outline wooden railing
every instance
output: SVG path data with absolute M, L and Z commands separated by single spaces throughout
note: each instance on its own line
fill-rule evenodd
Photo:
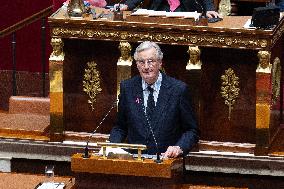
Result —
M 45 71 L 46 63 L 46 17 L 50 15 L 52 11 L 53 6 L 50 6 L 33 15 L 22 20 L 13 25 L 6 28 L 1 31 L 0 32 L 0 38 L 10 35 L 11 35 L 12 58 L 12 67 L 13 71 L 12 75 L 13 89 L 13 95 L 15 96 L 17 95 L 17 91 L 16 70 L 16 32 L 21 29 L 41 19 L 42 20 L 41 25 L 41 54 L 42 74 L 42 96 L 46 97 L 45 84 L 45 75 L 46 69 Z

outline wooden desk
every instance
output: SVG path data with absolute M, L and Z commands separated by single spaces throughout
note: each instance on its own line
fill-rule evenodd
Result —
M 34 189 L 39 183 L 44 181 L 45 180 L 45 176 L 41 175 L 21 174 L 13 173 L 0 173 L 0 188 L 3 189 Z M 54 181 L 57 182 L 61 182 L 65 183 L 66 187 L 66 189 L 73 189 L 74 181 L 69 177 L 54 177 Z
M 150 40 L 160 44 L 165 56 L 163 62 L 164 69 L 167 74 L 184 81 L 190 86 L 201 132 L 201 140 L 210 142 L 218 141 L 211 146 L 216 146 L 217 151 L 220 143 L 228 143 L 237 148 L 249 144 L 251 150 L 258 154 L 266 154 L 274 136 L 278 132 L 284 105 L 280 97 L 283 93 L 281 84 L 283 72 L 281 68 L 284 61 L 284 49 L 283 44 L 284 20 L 282 19 L 276 27 L 271 30 L 246 29 L 242 27 L 250 17 L 239 17 L 235 16 L 225 17 L 223 21 L 205 26 L 175 25 L 168 25 L 160 23 L 149 23 L 103 20 L 70 19 L 64 10 L 60 9 L 48 19 L 51 27 L 51 34 L 53 38 L 62 39 L 63 48 L 65 55 L 62 61 L 50 61 L 50 75 L 53 86 L 58 86 L 50 89 L 51 111 L 51 125 L 55 133 L 62 134 L 65 129 L 78 132 L 85 131 L 91 132 L 101 119 L 116 98 L 119 87 L 118 83 L 122 80 L 130 77 L 138 73 L 134 62 L 128 65 L 117 65 L 120 55 L 119 46 L 120 42 L 128 42 L 133 49 L 142 41 Z M 88 97 L 83 91 L 82 86 L 84 71 L 87 66 L 87 62 L 95 62 L 102 91 L 96 96 L 95 111 L 91 111 L 88 103 Z M 190 63 L 189 47 L 195 47 L 201 51 L 199 56 L 202 65 L 196 69 L 185 69 Z M 98 132 L 109 133 L 115 119 L 115 111 L 113 111 Z M 230 85 L 226 84 L 227 77 Z
M 165 160 L 161 163 L 156 163 L 151 159 L 146 159 L 142 161 L 135 159 L 131 160 L 109 159 L 104 159 L 100 156 L 93 155 L 89 158 L 82 158 L 82 154 L 74 154 L 71 159 L 71 168 L 74 173 L 75 171 L 76 188 L 93 188 L 100 189 L 109 188 L 107 189 L 116 188 L 126 189 L 129 188 L 139 188 L 143 189 L 158 188 L 162 189 L 167 188 L 175 188 L 177 185 L 182 183 L 182 179 L 183 169 L 182 159 L 171 159 Z

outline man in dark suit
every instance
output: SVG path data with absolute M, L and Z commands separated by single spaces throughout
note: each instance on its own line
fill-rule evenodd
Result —
M 206 16 L 209 18 L 216 17 L 221 17 L 215 10 L 214 5 L 212 0 L 174 0 L 174 3 L 170 2 L 173 0 L 153 0 L 149 1 L 151 2 L 148 8 L 147 9 L 158 11 L 162 11 L 183 12 L 202 11 L 206 12 Z M 126 0 L 126 2 L 122 5 L 120 7 L 121 10 L 132 10 L 136 7 L 142 2 L 145 0 Z M 170 4 L 173 4 L 173 8 L 172 10 Z
M 193 110 L 191 106 L 188 88 L 185 83 L 168 76 L 160 71 L 162 64 L 163 53 L 158 45 L 153 42 L 146 41 L 140 44 L 135 51 L 134 57 L 140 76 L 136 76 L 130 79 L 121 82 L 120 87 L 120 93 L 118 109 L 117 122 L 113 128 L 110 135 L 110 142 L 124 142 L 127 138 L 127 142 L 133 144 L 146 144 L 148 148 L 146 153 L 151 154 L 157 154 L 156 144 L 159 148 L 159 152 L 163 152 L 165 157 L 176 157 L 183 154 L 187 154 L 194 144 L 198 142 L 199 135 L 196 121 Z

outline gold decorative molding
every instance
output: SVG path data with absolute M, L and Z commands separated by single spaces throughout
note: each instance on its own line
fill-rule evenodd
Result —
M 64 46 L 63 42 L 61 38 L 52 38 L 50 43 L 53 49 L 53 51 L 50 56 L 49 60 L 58 61 L 62 61 L 64 60 L 64 56 L 63 47 Z
M 229 0 L 221 0 L 219 4 L 219 11 L 218 11 L 221 15 L 226 16 L 230 15 L 231 13 L 231 1 Z
M 87 93 L 89 97 L 88 103 L 91 105 L 92 111 L 94 110 L 94 104 L 96 101 L 96 97 L 102 90 L 100 87 L 100 76 L 99 71 L 96 70 L 96 68 L 97 64 L 93 61 L 87 63 L 88 68 L 85 69 L 85 71 L 83 83 L 83 91 Z
M 271 53 L 267 51 L 259 51 L 257 57 L 258 55 L 259 61 L 259 62 L 256 72 L 259 73 L 271 73 L 271 69 L 272 65 L 270 63 L 270 59 Z
M 281 36 L 284 32 L 284 23 L 278 31 L 277 29 L 277 33 L 276 31 L 275 35 L 273 35 L 272 44 L 275 44 L 276 43 L 278 39 L 280 39 Z
M 228 118 L 230 121 L 231 116 L 231 112 L 233 108 L 234 102 L 235 104 L 235 99 L 238 97 L 240 89 L 239 86 L 239 77 L 236 76 L 233 70 L 234 69 L 228 68 L 230 69 L 225 70 L 225 74 L 221 76 L 222 84 L 221 88 L 221 92 L 220 92 L 222 96 L 225 100 L 225 104 L 229 107 L 229 113 Z
M 281 73 L 281 66 L 280 59 L 277 57 L 276 57 L 273 62 L 272 71 L 272 103 L 275 104 L 276 104 L 280 96 L 280 89 Z
M 52 29 L 52 35 L 58 37 L 72 37 L 83 38 L 106 39 L 110 39 L 116 41 L 122 41 L 126 40 L 131 41 L 135 41 L 148 40 L 157 42 L 172 43 L 176 43 L 185 44 L 189 45 L 192 44 L 196 46 L 218 46 L 236 48 L 264 49 L 268 48 L 269 42 L 265 39 L 247 38 L 239 36 L 240 37 L 234 37 L 215 35 L 208 35 L 184 34 L 167 33 L 159 34 L 161 33 L 156 33 L 133 31 L 126 32 L 124 31 L 105 31 L 93 29 L 78 29 L 60 28 L 56 27 Z
M 202 65 L 200 58 L 200 54 L 201 54 L 200 50 L 198 46 L 194 46 L 194 47 L 189 46 L 188 51 L 187 51 L 189 54 L 190 55 L 189 60 L 186 67 L 186 70 L 199 69 L 201 69 L 201 65 Z
M 50 60 L 49 63 L 49 72 L 50 88 L 50 92 L 63 92 L 63 61 L 54 61 Z

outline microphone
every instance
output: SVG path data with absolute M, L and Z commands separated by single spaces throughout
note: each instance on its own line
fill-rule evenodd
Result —
M 199 2 L 199 0 L 194 0 L 196 4 L 198 7 L 199 8 L 196 8 L 201 10 L 201 16 L 199 17 L 203 18 L 207 18 L 206 13 L 203 7 Z
M 96 133 L 97 129 L 101 126 L 104 121 L 108 116 L 112 109 L 116 106 L 117 106 L 117 104 L 118 100 L 116 99 L 113 103 L 113 104 L 106 114 L 105 115 L 101 121 L 95 129 L 90 135 L 88 139 L 84 150 L 84 154 L 81 156 L 84 158 L 88 158 L 90 157 L 89 152 L 88 146 L 90 141 L 90 140 L 95 133 Z
M 155 136 L 150 122 L 146 111 L 145 112 L 145 107 L 143 103 L 141 104 L 143 104 L 143 108 L 147 122 L 147 124 L 149 128 L 151 133 L 154 140 L 155 145 L 157 152 L 157 156 L 156 160 L 153 161 L 156 163 L 161 163 L 164 161 L 160 158 L 160 154 L 157 141 Z

